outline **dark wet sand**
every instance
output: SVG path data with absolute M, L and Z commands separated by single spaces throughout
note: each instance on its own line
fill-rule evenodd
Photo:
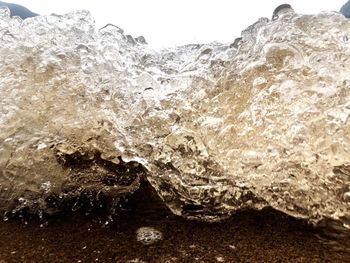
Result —
M 156 199 L 148 201 L 145 197 L 149 193 L 141 192 L 135 195 L 138 200 L 130 201 L 133 211 L 121 213 L 114 221 L 106 225 L 107 217 L 102 213 L 86 216 L 79 213 L 72 213 L 49 218 L 41 222 L 34 219 L 14 219 L 0 223 L 0 263 L 23 262 L 193 262 L 350 262 L 350 256 L 349 252 L 338 250 L 322 242 L 316 237 L 317 231 L 309 227 L 302 222 L 274 211 L 268 210 L 260 212 L 241 212 L 225 222 L 210 224 L 185 220 L 171 214 Z M 164 240 L 152 245 L 146 246 L 136 241 L 135 231 L 141 226 L 153 226 L 164 234 Z

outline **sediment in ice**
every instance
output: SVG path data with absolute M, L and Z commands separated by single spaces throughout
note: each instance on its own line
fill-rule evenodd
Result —
M 40 16 L 23 21 L 10 17 L 6 9 L 1 9 L 0 24 L 0 97 L 0 209 L 6 211 L 21 209 L 50 211 L 53 195 L 56 199 L 77 198 L 84 192 L 96 196 L 101 194 L 117 198 L 137 190 L 141 176 L 145 176 L 171 210 L 178 215 L 209 221 L 220 220 L 242 209 L 272 207 L 287 214 L 316 223 L 326 220 L 336 221 L 348 228 L 350 224 L 350 128 L 349 124 L 350 104 L 350 43 L 350 22 L 338 13 L 323 13 L 316 15 L 299 15 L 290 10 L 281 13 L 272 20 L 262 18 L 242 32 L 241 38 L 226 44 L 214 43 L 176 47 L 159 51 L 150 49 L 143 39 L 126 36 L 120 28 L 112 25 L 96 30 L 91 16 L 85 11 L 74 12 L 63 16 Z

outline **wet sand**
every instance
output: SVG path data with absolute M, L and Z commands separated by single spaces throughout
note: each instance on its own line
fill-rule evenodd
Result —
M 108 218 L 105 213 L 95 213 L 88 216 L 84 215 L 80 212 L 65 214 L 40 220 L 34 219 L 13 219 L 0 223 L 0 263 L 22 262 L 195 262 L 350 262 L 350 253 L 343 250 L 339 250 L 317 239 L 318 231 L 308 226 L 303 222 L 271 210 L 266 210 L 259 212 L 250 211 L 242 212 L 224 222 L 211 224 L 185 220 L 171 214 L 156 197 L 149 198 L 149 191 L 142 190 L 133 197 L 128 204 L 130 211 L 120 212 L 118 216 L 114 217 L 114 221 L 107 224 Z M 137 242 L 135 233 L 138 228 L 146 226 L 154 227 L 163 233 L 163 240 L 155 244 L 147 246 Z

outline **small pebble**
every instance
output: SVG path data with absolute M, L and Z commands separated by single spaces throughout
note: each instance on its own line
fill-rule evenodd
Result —
M 136 232 L 136 237 L 137 241 L 145 245 L 151 245 L 163 239 L 163 234 L 158 230 L 152 227 L 140 227 Z
M 230 248 L 235 250 L 236 249 L 235 245 L 229 245 Z
M 219 262 L 224 262 L 225 261 L 223 257 L 222 256 L 218 256 L 217 258 L 216 256 L 216 260 Z

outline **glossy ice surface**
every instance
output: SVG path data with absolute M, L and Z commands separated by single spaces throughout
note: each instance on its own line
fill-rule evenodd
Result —
M 91 16 L 84 10 L 63 15 L 40 16 L 23 21 L 9 17 L 8 9 L 2 8 L 0 17 L 0 209 L 7 212 L 22 209 L 47 212 L 55 211 L 60 200 L 80 198 L 82 194 L 96 198 L 101 194 L 115 198 L 137 190 L 140 176 L 144 174 L 173 213 L 190 218 L 213 221 L 228 217 L 236 211 L 247 208 L 260 209 L 268 206 L 298 218 L 303 218 L 315 223 L 325 219 L 338 222 L 347 229 L 350 225 L 350 22 L 338 13 L 323 13 L 316 15 L 297 15 L 291 10 L 285 10 L 274 17 L 273 21 L 263 18 L 242 32 L 242 39 L 229 44 L 213 43 L 202 45 L 189 45 L 156 51 L 149 48 L 143 39 L 124 35 L 123 30 L 111 24 L 97 31 Z

